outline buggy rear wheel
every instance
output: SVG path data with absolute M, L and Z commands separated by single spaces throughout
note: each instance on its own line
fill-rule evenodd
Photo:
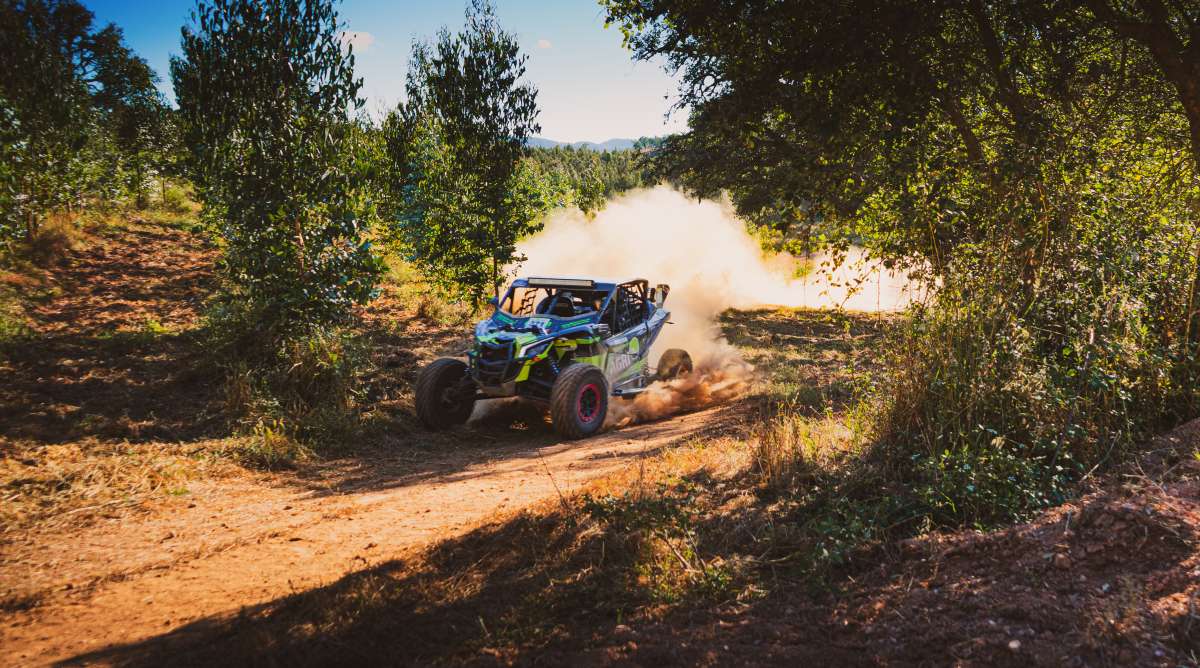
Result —
M 553 426 L 558 433 L 567 439 L 577 439 L 596 434 L 602 427 L 606 416 L 609 393 L 608 384 L 600 369 L 590 364 L 576 363 L 564 369 L 557 378 L 551 392 L 550 410 Z
M 693 370 L 693 365 L 691 357 L 684 349 L 667 349 L 658 361 L 656 379 L 662 381 L 674 379 L 683 375 L 690 374 Z
M 422 369 L 418 377 L 415 388 L 415 405 L 417 416 L 427 428 L 438 430 L 465 423 L 472 413 L 475 401 L 475 387 L 468 374 L 468 366 L 460 360 L 451 358 L 439 358 Z

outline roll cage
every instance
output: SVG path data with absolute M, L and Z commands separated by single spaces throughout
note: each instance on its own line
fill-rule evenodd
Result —
M 655 294 L 645 279 L 635 279 L 622 282 L 606 282 L 587 279 L 552 279 L 531 278 L 515 280 L 497 304 L 499 310 L 510 316 L 523 317 L 577 318 L 583 316 L 598 316 L 596 322 L 606 324 L 615 333 L 635 327 L 650 317 Z

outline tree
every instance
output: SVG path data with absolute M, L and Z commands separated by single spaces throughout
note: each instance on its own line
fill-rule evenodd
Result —
M 1102 24 L 1123 39 L 1129 39 L 1146 49 L 1157 65 L 1162 77 L 1173 87 L 1188 121 L 1192 155 L 1200 173 L 1200 7 L 1192 3 L 1165 3 L 1160 0 L 1135 0 L 1133 10 L 1126 10 L 1108 0 L 1087 0 L 1086 5 L 1091 9 Z
M 147 181 L 151 170 L 162 170 L 168 162 L 166 158 L 174 152 L 170 127 L 170 110 L 157 92 L 151 94 L 143 93 L 133 96 L 114 113 L 113 130 L 120 150 L 124 157 L 128 173 L 128 189 L 134 196 L 137 208 L 145 208 L 148 203 Z
M 576 148 L 569 146 L 558 146 L 551 148 L 531 148 L 528 155 L 547 173 L 560 175 L 570 185 L 575 205 L 586 214 L 601 210 L 608 199 L 622 192 L 652 184 L 653 179 L 650 173 L 650 165 L 639 150 L 597 151 L 586 148 Z
M 125 46 L 121 30 L 111 25 L 96 30 L 92 13 L 74 0 L 5 0 L 0 3 L 0 67 L 6 75 L 0 79 L 0 106 L 6 110 L 5 133 L 13 138 L 5 150 L 8 165 L 1 175 L 9 195 L 0 197 L 4 205 L 0 236 L 35 235 L 42 217 L 52 209 L 81 207 L 87 200 L 120 196 L 113 188 L 129 157 L 119 131 L 134 109 L 147 104 L 160 104 L 151 69 Z
M 347 114 L 362 105 L 357 95 L 361 82 L 353 77 L 354 54 L 339 41 L 339 24 L 332 0 L 216 0 L 200 3 L 194 15 L 195 27 L 182 29 L 182 57 L 173 58 L 171 67 L 184 143 L 192 150 L 188 171 L 209 214 L 215 217 L 227 245 L 224 264 L 233 283 L 263 313 L 264 325 L 282 334 L 289 325 L 334 323 L 346 317 L 350 306 L 372 298 L 382 265 L 366 237 L 376 207 L 368 179 L 354 151 L 355 127 Z
M 1200 405 L 1196 380 L 1200 375 L 1200 270 L 1196 263 L 1197 173 L 1194 114 L 1198 24 L 1196 3 L 1161 0 L 748 0 L 731 4 L 697 0 L 604 0 L 610 22 L 620 26 L 636 58 L 665 60 L 680 75 L 680 105 L 690 111 L 688 131 L 667 139 L 653 157 L 661 170 L 700 195 L 728 192 L 742 213 L 845 243 L 865 243 L 875 255 L 934 273 L 930 300 L 913 309 L 880 388 L 875 451 L 912 489 L 935 496 L 933 516 L 969 521 L 1054 503 L 1083 472 L 1112 462 L 1119 451 L 1167 421 L 1194 418 Z
M 826 235 L 870 236 L 890 255 L 915 255 L 941 271 L 958 244 L 979 242 L 993 222 L 1002 222 L 1017 238 L 1033 240 L 1064 217 L 1040 194 L 1057 188 L 1062 171 L 1095 162 L 1096 139 L 1132 124 L 1168 133 L 1178 111 L 1151 61 L 1098 35 L 1094 19 L 1078 3 L 965 0 L 932 3 L 907 0 L 828 2 L 801 0 L 713 5 L 705 2 L 608 0 L 609 21 L 621 26 L 637 58 L 663 58 L 681 74 L 680 107 L 691 109 L 690 131 L 668 139 L 656 156 L 661 169 L 703 195 L 728 190 L 744 215 L 774 209 L 779 223 L 809 226 Z M 1029 268 L 1037 267 L 1036 249 L 1027 248 Z
M 526 66 L 515 37 L 499 28 L 492 5 L 476 0 L 468 7 L 464 31 L 454 34 L 443 28 L 434 44 L 414 44 L 407 85 L 407 101 L 389 119 L 387 132 L 395 170 L 398 232 L 414 258 L 429 274 L 473 300 L 498 291 L 504 269 L 516 260 L 516 241 L 540 229 L 542 213 L 553 203 L 564 203 L 566 193 L 524 160 L 526 139 L 541 129 L 537 124 L 536 89 L 522 81 Z

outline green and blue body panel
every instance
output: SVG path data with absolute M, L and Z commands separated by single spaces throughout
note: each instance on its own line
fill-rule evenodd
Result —
M 472 348 L 468 352 L 469 367 L 480 394 L 487 397 L 522 396 L 544 399 L 563 365 L 571 363 L 588 363 L 604 371 L 614 395 L 642 388 L 648 381 L 648 356 L 650 348 L 670 314 L 664 309 L 647 303 L 648 317 L 622 332 L 609 333 L 600 321 L 603 309 L 566 318 L 549 315 L 516 316 L 496 308 L 491 316 L 477 324 Z M 604 303 L 606 307 L 617 284 L 596 283 L 595 290 L 608 289 L 609 296 Z M 512 287 L 525 287 L 521 278 Z

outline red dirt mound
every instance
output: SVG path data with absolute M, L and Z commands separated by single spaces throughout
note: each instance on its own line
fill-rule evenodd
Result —
M 1192 422 L 1155 441 L 1138 465 L 1116 476 L 1075 502 L 1047 511 L 1034 521 L 992 533 L 966 532 L 926 536 L 902 543 L 898 558 L 847 579 L 838 591 L 815 599 L 807 592 L 777 592 L 758 604 L 734 606 L 684 618 L 674 615 L 650 627 L 635 630 L 622 625 L 598 638 L 585 656 L 600 663 L 785 664 L 1088 666 L 1104 665 L 1171 666 L 1195 665 L 1200 656 L 1200 469 L 1200 421 Z M 578 650 L 561 647 L 542 659 L 579 659 Z

